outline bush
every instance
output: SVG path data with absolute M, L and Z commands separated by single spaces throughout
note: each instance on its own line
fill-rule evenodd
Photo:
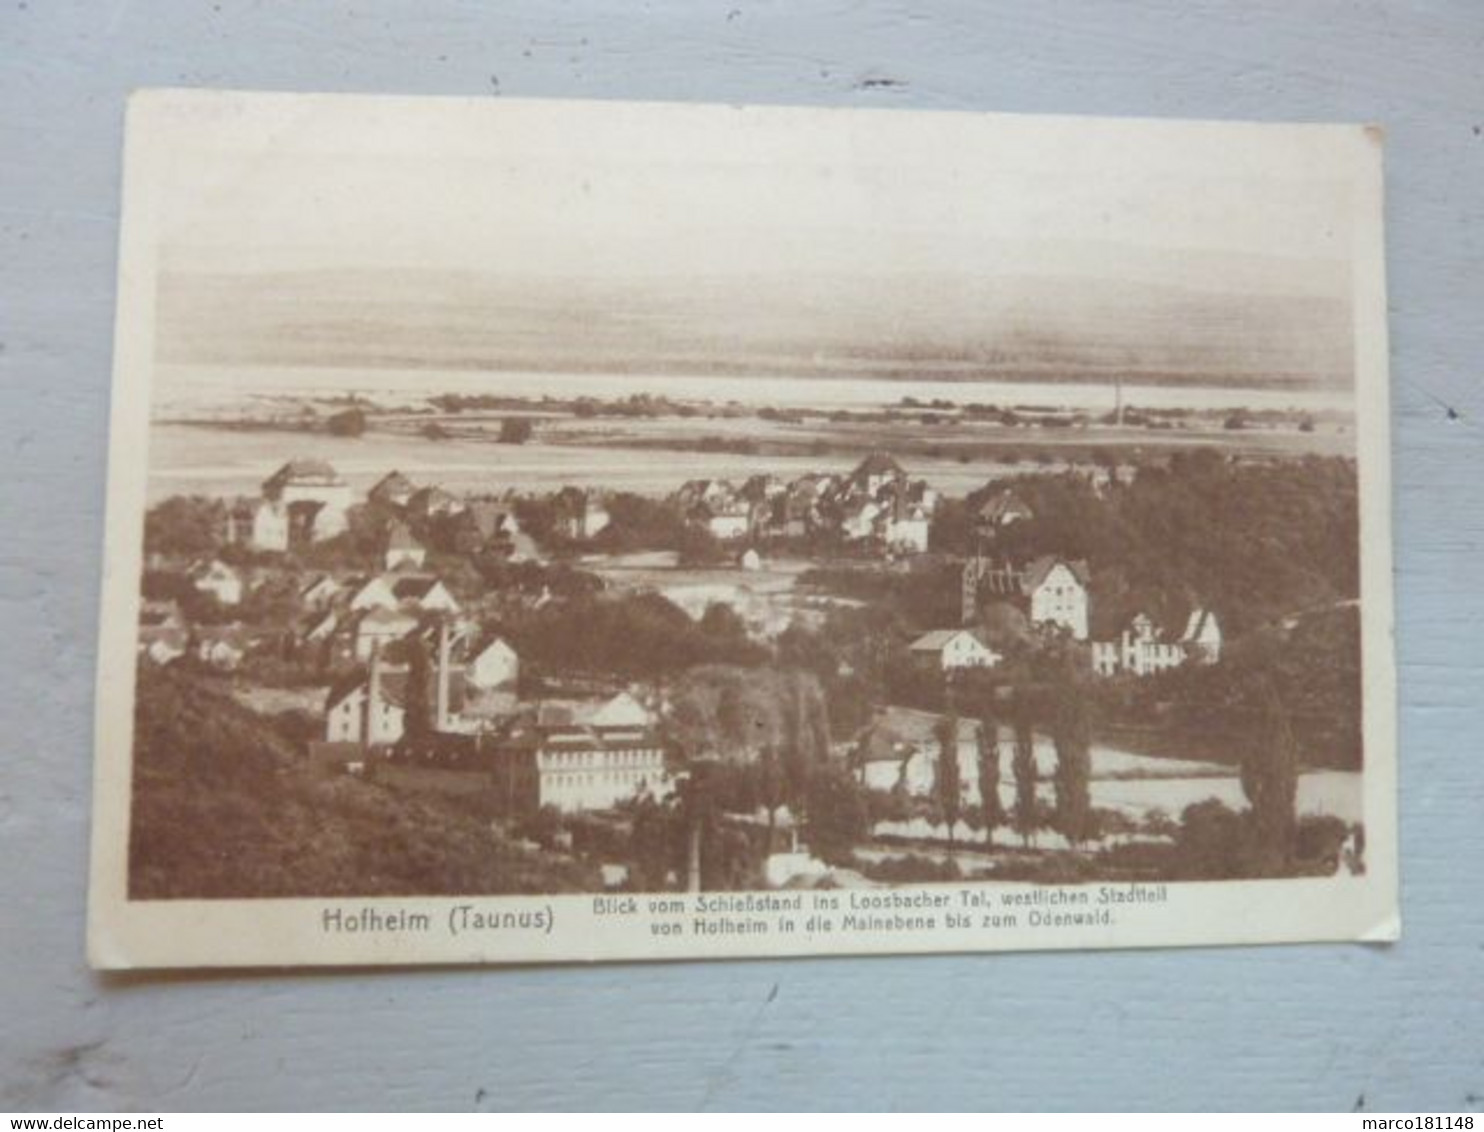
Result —
M 367 426 L 367 418 L 365 412 L 360 409 L 350 409 L 333 415 L 327 419 L 326 426 L 328 432 L 332 435 L 343 437 L 359 437 L 365 433 Z
M 502 420 L 499 436 L 499 442 L 503 444 L 523 444 L 532 438 L 534 429 L 530 420 L 522 417 L 513 417 Z

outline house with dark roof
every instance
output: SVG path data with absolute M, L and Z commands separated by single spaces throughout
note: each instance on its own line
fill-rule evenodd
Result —
M 367 498 L 369 502 L 395 509 L 404 508 L 417 489 L 416 485 L 406 476 L 399 471 L 393 470 L 376 483 L 368 492 Z
M 849 485 L 873 497 L 886 485 L 906 478 L 906 473 L 898 462 L 886 452 L 874 452 L 863 459 L 850 474 L 847 478 Z
M 266 513 L 274 518 L 271 527 L 276 541 L 280 513 L 285 531 L 282 546 L 270 546 L 257 539 L 258 524 L 265 522 L 261 507 L 257 506 L 253 519 L 254 545 L 262 549 L 288 549 L 334 537 L 346 530 L 348 509 L 351 503 L 351 489 L 330 464 L 318 459 L 295 459 L 283 465 L 262 483 L 262 500 L 271 505 Z
M 985 537 L 993 537 L 1012 524 L 1034 519 L 1034 512 L 1013 488 L 1002 488 L 989 495 L 976 509 L 975 517 L 978 533 Z
M 424 519 L 457 515 L 465 511 L 465 502 L 457 496 L 437 486 L 429 486 L 418 490 L 410 496 L 406 505 L 410 512 Z

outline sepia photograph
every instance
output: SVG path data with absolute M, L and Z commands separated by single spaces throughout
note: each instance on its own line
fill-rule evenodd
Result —
M 1386 352 L 1379 132 L 1367 128 L 738 107 L 147 92 L 131 102 L 125 179 L 99 700 L 90 955 L 102 967 L 312 963 L 488 962 L 1386 939 L 1398 932 Z

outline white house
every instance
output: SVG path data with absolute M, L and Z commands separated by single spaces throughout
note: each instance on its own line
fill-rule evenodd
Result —
M 338 535 L 346 529 L 348 509 L 352 501 L 350 487 L 327 462 L 314 459 L 301 459 L 287 462 L 262 484 L 262 499 L 281 505 L 288 512 L 288 542 L 302 541 L 317 542 Z
M 288 508 L 282 502 L 260 498 L 239 499 L 229 512 L 229 541 L 248 545 L 258 550 L 283 552 L 288 550 L 290 535 L 290 517 Z
M 515 687 L 519 674 L 519 659 L 517 653 L 503 638 L 495 637 L 478 649 L 469 659 L 465 668 L 465 679 L 468 684 L 480 690 Z
M 930 519 L 926 508 L 918 505 L 895 509 L 883 517 L 880 533 L 882 540 L 893 549 L 910 553 L 925 553 L 928 549 L 930 525 Z
M 742 538 L 748 535 L 751 529 L 751 513 L 749 508 L 741 503 L 729 503 L 714 510 L 710 505 L 704 505 L 696 511 L 705 529 L 715 538 L 720 541 L 729 541 Z
M 244 587 L 242 577 L 236 570 L 219 560 L 199 562 L 190 573 L 190 580 L 197 591 L 211 595 L 222 605 L 238 605 L 242 600 Z
M 1139 676 L 1145 676 L 1177 667 L 1187 659 L 1187 652 L 1182 644 L 1160 640 L 1152 619 L 1141 613 L 1134 617 L 1116 642 L 1094 642 L 1091 647 L 1092 668 L 1100 675 L 1109 676 L 1124 672 Z
M 660 801 L 672 794 L 675 787 L 667 769 L 664 748 L 652 731 L 629 739 L 605 738 L 585 728 L 555 730 L 543 736 L 534 753 L 539 806 L 552 806 L 563 812 L 606 809 L 648 793 Z
M 421 567 L 426 560 L 426 549 L 412 534 L 405 524 L 398 521 L 392 523 L 388 530 L 383 558 L 384 568 L 390 572 L 402 566 Z
M 407 675 L 405 671 L 385 669 L 374 663 L 370 677 L 332 690 L 327 702 L 325 738 L 327 742 L 365 744 L 374 746 L 395 744 L 402 739 L 405 729 L 405 700 Z
M 578 715 L 581 721 L 588 726 L 603 731 L 628 730 L 651 727 L 655 721 L 654 715 L 630 694 L 626 692 L 620 692 L 611 698 Z
M 1003 659 L 970 629 L 947 629 L 928 632 L 913 642 L 908 648 L 914 658 L 930 662 L 945 672 L 969 668 L 991 668 Z
M 1076 640 L 1087 640 L 1089 633 L 1088 575 L 1084 564 L 1046 555 L 1029 563 L 1022 577 L 1021 585 L 1029 603 L 1029 618 L 1033 624 L 1050 624 L 1066 628 Z
M 533 717 L 512 736 L 506 763 L 517 781 L 516 792 L 530 807 L 552 806 L 565 812 L 605 809 L 647 794 L 660 801 L 672 794 L 676 786 L 668 770 L 664 744 L 654 728 L 654 715 L 628 693 L 622 693 L 598 703 L 542 702 Z
M 840 523 L 841 532 L 847 539 L 859 540 L 873 537 L 877 531 L 877 523 L 883 513 L 883 507 L 871 498 L 859 498 L 846 505 L 841 514 Z
M 1195 609 L 1189 616 L 1181 641 L 1194 660 L 1200 663 L 1216 663 L 1219 659 L 1223 640 L 1221 631 L 1214 613 L 1206 609 Z

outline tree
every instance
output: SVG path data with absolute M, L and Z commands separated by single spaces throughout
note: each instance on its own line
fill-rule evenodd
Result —
M 415 638 L 405 643 L 409 652 L 404 701 L 404 727 L 402 741 L 404 748 L 416 756 L 427 751 L 433 732 L 432 707 L 429 698 L 430 667 L 426 649 L 422 641 Z
M 521 417 L 512 417 L 503 419 L 499 434 L 499 442 L 503 444 L 523 444 L 530 440 L 533 434 L 533 426 L 529 419 Z
M 951 713 L 940 719 L 935 728 L 935 735 L 938 746 L 938 756 L 935 769 L 935 792 L 948 828 L 948 841 L 950 853 L 954 847 L 955 829 L 961 810 L 962 784 L 958 756 L 958 740 L 959 722 L 956 714 Z
M 144 545 L 147 553 L 191 557 L 214 551 L 221 544 L 227 522 L 226 508 L 221 501 L 198 496 L 172 496 L 149 510 L 145 517 Z
M 1264 682 L 1265 722 L 1260 740 L 1248 747 L 1241 766 L 1241 782 L 1251 807 L 1251 820 L 1257 857 L 1264 872 L 1281 872 L 1292 858 L 1296 818 L 1297 758 L 1296 747 L 1286 710 L 1271 679 Z
M 767 854 L 773 851 L 775 842 L 777 810 L 787 801 L 786 792 L 787 783 L 784 773 L 782 762 L 776 747 L 770 745 L 764 752 L 757 769 L 758 779 L 758 795 L 767 813 Z
M 1022 709 L 1015 722 L 1014 750 L 1012 764 L 1016 790 L 1013 818 L 1014 827 L 1026 845 L 1033 844 L 1037 821 L 1037 768 L 1035 758 L 1034 731 L 1028 714 Z
M 994 829 L 1004 824 L 1005 816 L 1001 805 L 998 788 L 1000 765 L 998 741 L 998 723 L 987 711 L 980 719 L 978 737 L 978 767 L 982 815 L 986 833 L 986 846 L 993 846 Z
M 804 831 L 810 849 L 814 856 L 831 863 L 842 864 L 850 860 L 852 847 L 865 836 L 869 825 L 869 812 L 862 790 L 848 772 L 837 766 L 823 765 L 815 768 L 809 777 L 805 805 Z
M 1056 828 L 1074 845 L 1089 839 L 1093 833 L 1092 809 L 1090 795 L 1090 730 L 1085 701 L 1074 686 L 1066 685 L 1062 690 L 1055 713 L 1053 736 L 1058 760 L 1054 775 Z
M 365 433 L 367 426 L 367 418 L 365 412 L 357 407 L 331 415 L 326 422 L 326 428 L 331 435 L 343 437 L 359 437 Z

